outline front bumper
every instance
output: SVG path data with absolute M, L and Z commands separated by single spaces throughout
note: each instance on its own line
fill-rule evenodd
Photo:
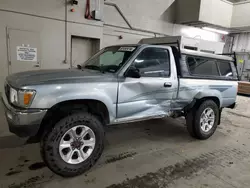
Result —
M 4 106 L 5 115 L 7 120 L 10 132 L 14 133 L 18 136 L 23 137 L 35 136 L 37 133 L 40 127 L 42 121 L 47 111 L 48 110 L 42 109 L 27 109 L 23 110 L 17 109 L 10 105 L 7 99 L 5 94 L 3 93 L 2 97 L 2 101 Z

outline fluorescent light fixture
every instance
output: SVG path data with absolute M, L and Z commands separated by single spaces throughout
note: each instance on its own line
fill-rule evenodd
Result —
M 145 61 L 143 60 L 142 60 L 136 59 L 135 62 L 137 63 L 141 63 Z
M 227 35 L 230 33 L 226 31 L 225 31 L 212 28 L 208 27 L 203 27 L 202 29 L 209 31 L 210 31 L 222 34 Z

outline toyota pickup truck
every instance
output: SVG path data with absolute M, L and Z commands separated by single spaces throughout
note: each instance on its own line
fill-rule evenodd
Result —
M 75 68 L 58 70 L 46 70 L 23 72 L 11 75 L 6 78 L 5 91 L 2 96 L 10 132 L 22 137 L 29 137 L 34 136 L 39 138 L 42 158 L 50 169 L 54 172 L 65 177 L 75 176 L 85 172 L 91 168 L 101 156 L 104 148 L 104 127 L 116 124 L 166 117 L 185 117 L 187 130 L 192 137 L 199 139 L 207 139 L 213 135 L 220 122 L 222 108 L 234 108 L 237 94 L 237 71 L 232 57 L 189 50 L 181 50 L 173 46 L 161 45 L 137 44 L 135 45 L 123 45 L 106 47 L 84 63 Z

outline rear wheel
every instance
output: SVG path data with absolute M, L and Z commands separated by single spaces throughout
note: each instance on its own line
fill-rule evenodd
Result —
M 81 113 L 76 113 L 71 115 L 64 118 L 56 124 L 52 130 L 48 131 L 44 136 L 41 142 L 41 153 L 45 162 L 51 170 L 57 174 L 62 176 L 69 177 L 75 176 L 85 172 L 91 168 L 101 156 L 104 146 L 104 131 L 103 126 L 97 118 L 91 114 L 85 112 Z
M 189 112 L 186 118 L 187 122 L 187 128 L 191 136 L 202 140 L 207 139 L 212 136 L 217 128 L 218 123 L 219 119 L 219 109 L 216 103 L 212 100 L 206 100 L 199 105 L 198 108 L 194 108 L 191 112 Z

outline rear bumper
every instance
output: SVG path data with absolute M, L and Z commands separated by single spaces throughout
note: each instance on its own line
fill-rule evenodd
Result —
M 28 109 L 23 110 L 17 109 L 10 105 L 5 95 L 3 93 L 2 100 L 4 107 L 5 114 L 8 124 L 10 132 L 14 133 L 18 136 L 23 137 L 35 136 L 37 133 L 40 127 L 42 121 L 47 111 L 48 110 L 40 109 Z

